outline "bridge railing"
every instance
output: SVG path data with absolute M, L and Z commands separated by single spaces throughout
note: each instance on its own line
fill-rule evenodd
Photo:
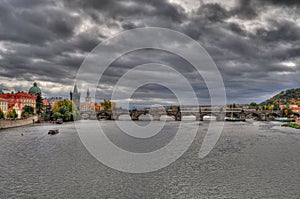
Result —
M 199 112 L 199 107 L 180 107 L 180 112 Z
M 202 108 L 201 106 L 200 111 L 203 112 L 224 112 L 224 109 L 219 107 Z
M 241 108 L 226 108 L 225 111 L 228 112 L 241 112 L 244 110 Z

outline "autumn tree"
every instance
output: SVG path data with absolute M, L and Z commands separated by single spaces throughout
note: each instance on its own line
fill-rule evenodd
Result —
M 101 104 L 102 107 L 103 105 L 103 109 L 106 110 L 111 110 L 111 101 L 109 100 L 104 100 Z
M 18 117 L 18 115 L 15 110 L 14 108 L 11 112 L 11 110 L 9 111 L 8 112 L 6 117 L 9 118 L 14 119 Z
M 71 121 L 75 120 L 79 118 L 79 114 L 77 111 L 76 106 L 74 102 L 70 100 L 59 100 L 53 105 L 52 109 L 53 117 L 55 120 L 59 118 L 61 118 L 65 121 Z

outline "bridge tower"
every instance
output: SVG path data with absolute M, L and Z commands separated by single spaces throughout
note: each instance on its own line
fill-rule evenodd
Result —
M 81 93 L 78 92 L 78 89 L 76 83 L 73 90 L 73 91 L 74 92 L 70 91 L 70 100 L 74 101 L 74 102 L 76 106 L 77 110 L 80 110 L 80 99 Z

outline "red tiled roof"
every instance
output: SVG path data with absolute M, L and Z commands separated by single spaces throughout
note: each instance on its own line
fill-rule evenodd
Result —
M 0 97 L 0 101 L 4 101 L 8 102 L 9 101 L 5 98 Z

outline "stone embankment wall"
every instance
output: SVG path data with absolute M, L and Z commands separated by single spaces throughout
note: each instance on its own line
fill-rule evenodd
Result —
M 26 118 L 28 119 L 24 119 L 8 120 L 0 120 L 0 129 L 10 128 L 15 127 L 23 126 L 25 125 L 32 124 L 37 121 L 38 121 L 38 116 L 33 116 L 31 117 Z

